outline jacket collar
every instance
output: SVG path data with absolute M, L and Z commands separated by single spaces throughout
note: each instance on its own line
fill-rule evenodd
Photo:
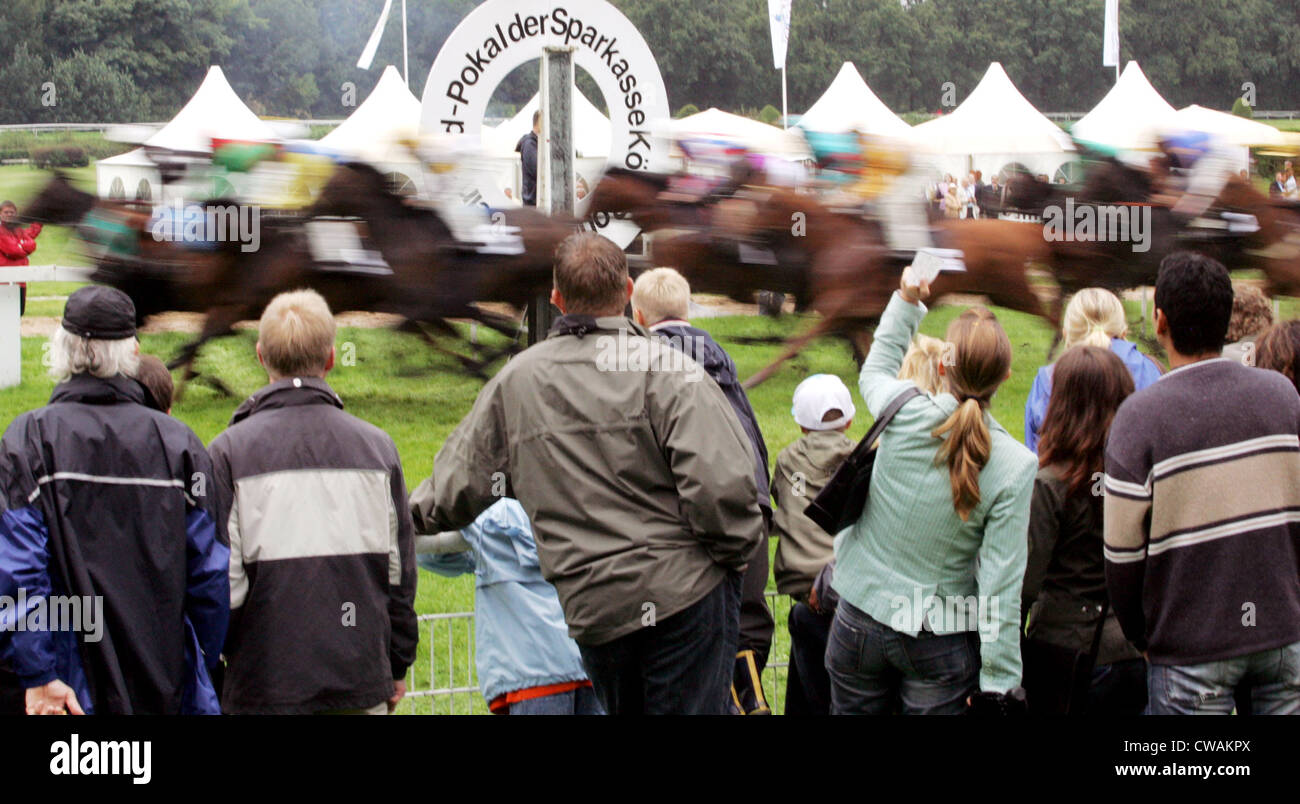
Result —
M 342 400 L 324 379 L 311 377 L 298 378 L 283 378 L 267 385 L 255 392 L 239 406 L 232 416 L 230 423 L 232 425 L 263 411 L 298 406 L 322 404 L 329 404 L 341 410 L 344 406 Z
M 61 402 L 72 402 L 88 404 L 108 404 L 134 403 L 144 405 L 146 401 L 144 389 L 137 381 L 119 374 L 108 378 L 99 378 L 89 374 L 76 374 L 55 387 L 49 400 L 51 404 Z
M 548 338 L 571 335 L 581 338 L 592 332 L 614 332 L 626 330 L 636 334 L 648 337 L 648 331 L 630 319 L 623 316 L 594 317 L 589 315 L 567 314 L 556 319 L 548 333 Z

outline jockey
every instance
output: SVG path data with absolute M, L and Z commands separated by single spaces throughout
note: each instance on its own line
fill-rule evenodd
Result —
M 1229 147 L 1203 132 L 1188 131 L 1169 135 L 1161 139 L 1160 146 L 1170 170 L 1165 191 L 1172 199 L 1172 209 L 1177 215 L 1192 219 L 1202 216 L 1217 198 L 1236 169 L 1239 160 Z

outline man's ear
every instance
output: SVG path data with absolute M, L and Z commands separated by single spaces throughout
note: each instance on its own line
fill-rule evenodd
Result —
M 634 283 L 630 276 L 626 280 L 626 295 L 629 302 L 632 297 L 634 289 Z
M 939 377 L 946 377 L 946 368 L 944 362 L 940 361 L 937 367 Z
M 1169 324 L 1167 318 L 1161 309 L 1156 309 L 1154 314 L 1155 328 L 1155 333 L 1159 336 L 1168 334 L 1169 328 Z
M 565 304 L 563 298 L 558 289 L 553 287 L 550 298 L 550 303 L 562 312 L 560 313 L 566 313 Z
M 646 318 L 643 312 L 638 308 L 633 307 L 633 317 L 636 323 L 642 326 L 648 327 L 649 326 Z
M 323 374 L 327 374 L 335 366 L 336 356 L 336 347 L 332 345 L 329 356 L 325 365 Z
M 255 349 L 259 364 L 265 368 L 265 362 L 263 358 L 262 350 L 260 340 L 255 344 Z

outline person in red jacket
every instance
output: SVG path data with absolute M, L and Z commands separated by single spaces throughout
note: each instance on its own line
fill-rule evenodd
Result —
M 0 266 L 24 266 L 29 264 L 28 256 L 36 250 L 35 238 L 42 230 L 41 224 L 35 223 L 25 229 L 16 222 L 17 208 L 13 202 L 7 200 L 0 203 Z M 25 313 L 26 284 L 20 282 L 20 314 Z

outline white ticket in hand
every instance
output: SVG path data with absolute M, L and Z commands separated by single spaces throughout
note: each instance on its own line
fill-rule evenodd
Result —
M 917 251 L 911 266 L 911 279 L 918 284 L 933 282 L 938 276 L 941 271 L 966 271 L 961 251 L 950 249 L 934 249 L 926 248 Z

